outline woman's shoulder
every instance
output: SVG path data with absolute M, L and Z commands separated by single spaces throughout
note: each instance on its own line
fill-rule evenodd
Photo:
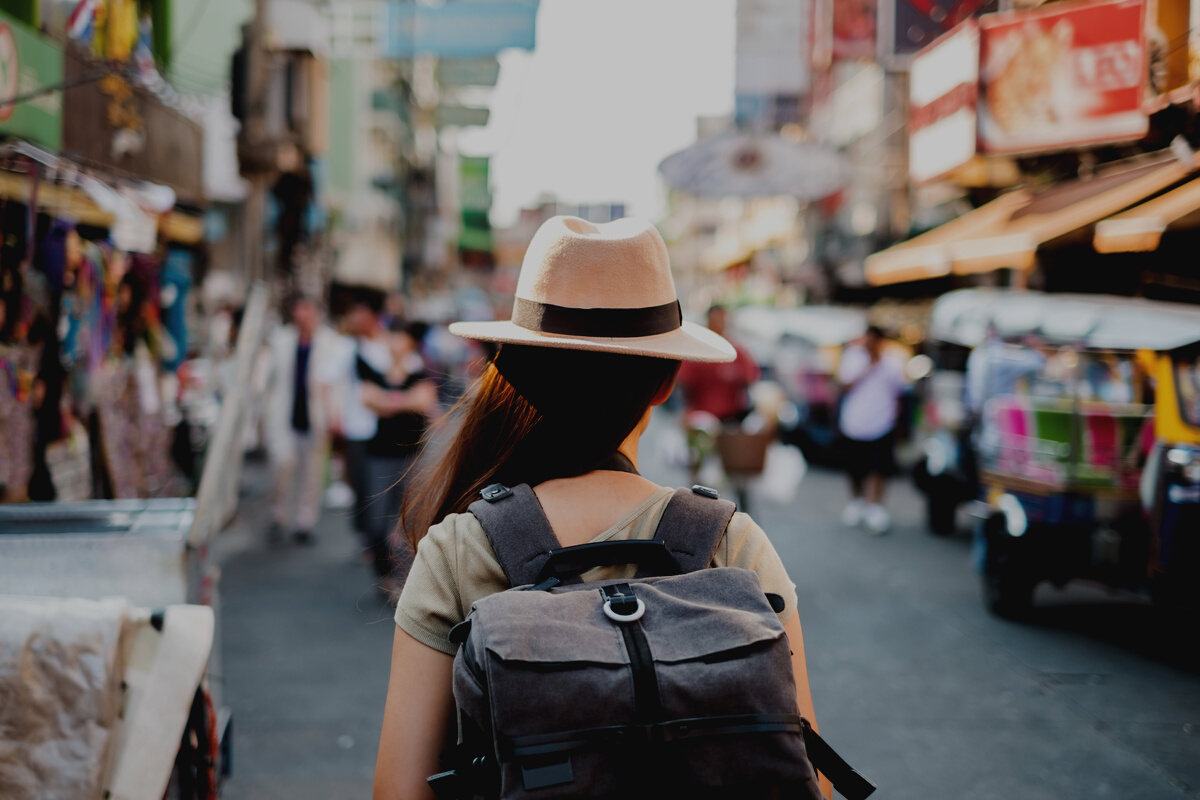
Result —
M 724 542 L 717 556 L 723 556 L 724 566 L 737 566 L 749 569 L 758 569 L 763 561 L 772 557 L 777 558 L 774 548 L 762 527 L 751 517 L 743 512 L 735 512 L 726 529 Z
M 503 572 L 482 526 L 476 517 L 469 512 L 451 513 L 432 526 L 418 545 L 418 553 L 431 560 L 443 561 L 453 576 L 455 582 L 462 588 L 481 584 L 490 585 L 496 582 L 497 576 L 503 581 Z

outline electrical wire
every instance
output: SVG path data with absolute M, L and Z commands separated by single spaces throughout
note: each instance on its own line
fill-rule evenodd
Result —
M 0 106 L 11 106 L 34 99 L 43 95 L 66 90 L 102 79 L 107 76 L 118 73 L 108 70 L 99 70 L 88 74 L 54 84 L 43 86 L 25 93 L 16 95 L 10 98 L 0 100 Z

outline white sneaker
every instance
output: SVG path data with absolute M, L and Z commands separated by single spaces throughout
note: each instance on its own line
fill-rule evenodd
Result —
M 863 514 L 865 506 L 863 500 L 859 499 L 853 499 L 844 509 L 841 516 L 842 524 L 847 527 L 857 527 L 863 519 Z
M 890 516 L 883 506 L 876 504 L 868 505 L 862 515 L 864 525 L 869 532 L 876 535 L 884 534 L 890 530 L 891 524 Z

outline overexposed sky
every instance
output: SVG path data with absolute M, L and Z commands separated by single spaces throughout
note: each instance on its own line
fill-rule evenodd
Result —
M 522 206 L 532 204 L 540 192 L 553 192 L 567 203 L 626 202 L 631 214 L 657 220 L 665 211 L 665 198 L 656 169 L 661 159 L 695 141 L 696 116 L 732 113 L 734 98 L 734 0 L 540 0 L 535 52 L 511 50 L 501 54 L 499 83 L 485 103 L 492 109 L 488 127 L 460 130 L 457 147 L 465 155 L 492 155 L 493 225 L 510 226 Z M 483 101 L 486 95 L 476 92 L 459 95 L 463 101 Z

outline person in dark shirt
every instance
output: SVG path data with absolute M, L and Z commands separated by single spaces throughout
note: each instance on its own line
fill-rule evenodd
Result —
M 362 404 L 378 416 L 377 432 L 367 445 L 366 487 L 369 504 L 367 508 L 368 539 L 375 569 L 382 590 L 390 594 L 402 580 L 412 556 L 405 537 L 388 535 L 398 519 L 405 478 L 437 406 L 437 384 L 426 370 L 420 354 L 416 327 L 395 319 L 390 326 L 387 338 L 393 365 L 385 374 L 376 370 L 360 356 L 356 357 L 355 371 L 362 382 Z

